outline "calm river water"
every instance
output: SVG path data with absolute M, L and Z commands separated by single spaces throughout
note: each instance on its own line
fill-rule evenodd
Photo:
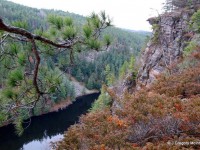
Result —
M 66 131 L 69 126 L 74 124 L 79 121 L 78 120 L 80 115 L 85 114 L 90 107 L 94 100 L 98 98 L 99 94 L 89 94 L 91 95 L 86 95 L 79 98 L 72 104 L 65 109 L 62 110 L 58 112 L 55 112 L 43 115 L 42 116 L 32 117 L 30 126 L 24 131 L 23 135 L 19 137 L 15 135 L 15 131 L 13 125 L 10 125 L 0 128 L 0 150 L 48 150 L 50 141 L 57 141 L 63 138 L 63 134 L 65 130 Z

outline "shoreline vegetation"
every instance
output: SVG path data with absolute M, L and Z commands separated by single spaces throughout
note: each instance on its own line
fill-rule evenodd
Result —
M 74 100 L 71 100 L 69 97 L 64 100 L 62 100 L 57 103 L 53 104 L 53 106 L 51 106 L 51 107 L 47 112 L 43 112 L 37 115 L 34 115 L 30 116 L 30 118 L 36 116 L 41 116 L 49 113 L 56 112 L 57 112 L 61 110 L 65 109 L 75 101 L 79 98 L 82 98 L 80 97 L 88 95 L 93 94 L 101 92 L 95 89 L 91 90 L 89 90 L 85 87 L 83 83 L 79 82 L 73 77 L 69 75 L 68 75 L 71 82 L 73 82 L 74 87 L 75 91 L 75 96 Z M 11 122 L 8 122 L 4 123 L 4 124 L 0 126 L 0 128 L 8 125 L 12 123 Z

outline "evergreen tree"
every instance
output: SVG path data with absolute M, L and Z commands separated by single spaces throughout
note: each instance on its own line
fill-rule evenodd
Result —
M 126 60 L 120 69 L 119 72 L 119 77 L 120 79 L 124 78 L 124 77 L 126 74 L 128 70 L 129 65 L 127 61 Z
M 97 110 L 102 110 L 107 107 L 111 104 L 112 100 L 108 93 L 106 92 L 106 88 L 104 84 L 101 89 L 101 93 L 97 100 L 93 103 L 92 108 L 89 110 L 92 112 L 99 111 Z
M 172 11 L 174 9 L 173 0 L 166 0 L 165 5 L 164 3 L 164 8 L 163 8 L 165 11 L 166 12 Z
M 109 64 L 107 65 L 106 65 L 105 69 L 106 81 L 107 85 L 111 86 L 114 82 L 115 80 L 115 76 L 113 72 L 112 72 Z
M 104 45 L 99 36 L 103 30 L 111 25 L 111 20 L 102 12 L 100 16 L 94 13 L 88 18 L 86 24 L 82 27 L 83 30 L 79 32 L 75 24 L 71 18 L 54 15 L 48 15 L 49 29 L 46 31 L 38 29 L 33 33 L 27 30 L 27 25 L 21 22 L 13 23 L 16 26 L 8 25 L 0 17 L 0 35 L 1 39 L 0 43 L 1 45 L 0 66 L 7 74 L 7 76 L 3 76 L 3 81 L 6 81 L 0 92 L 1 98 L 0 100 L 1 104 L 1 108 L 0 113 L 5 115 L 3 116 L 1 124 L 9 120 L 16 123 L 16 128 L 20 134 L 22 133 L 20 124 L 21 120 L 26 119 L 22 117 L 25 109 L 27 113 L 31 112 L 37 104 L 45 102 L 51 96 L 56 102 L 59 97 L 63 97 L 68 95 L 66 91 L 63 90 L 63 87 L 69 87 L 67 83 L 62 85 L 64 76 L 56 66 L 60 66 L 55 63 L 60 61 L 56 59 L 57 54 L 68 52 L 70 61 L 73 62 L 74 55 L 75 51 L 74 47 L 80 44 L 84 47 L 96 50 L 100 50 L 100 47 Z M 68 93 L 72 98 L 74 95 L 74 90 Z M 107 48 L 108 44 L 109 43 L 105 43 Z M 69 88 L 73 90 L 73 87 Z M 27 115 L 28 117 L 31 113 Z
M 134 68 L 135 63 L 135 59 L 134 55 L 132 55 L 129 62 L 129 67 L 128 67 L 130 71 L 130 72 L 134 72 L 135 70 L 135 66 Z

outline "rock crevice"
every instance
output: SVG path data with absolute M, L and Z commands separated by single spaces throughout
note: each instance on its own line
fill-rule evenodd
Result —
M 152 18 L 148 19 L 149 23 L 154 27 L 153 35 L 151 39 L 147 45 L 147 47 L 143 53 L 140 62 L 141 60 L 141 65 L 137 78 L 137 89 L 139 89 L 143 87 L 144 86 L 149 86 L 156 78 L 156 76 L 163 72 L 167 69 L 169 69 L 171 65 L 179 60 L 182 56 L 183 50 L 188 40 L 185 36 L 185 35 L 189 30 L 189 25 L 188 25 L 191 15 L 195 12 L 191 12 L 191 10 L 181 10 L 177 12 L 174 12 L 166 13 L 157 17 Z

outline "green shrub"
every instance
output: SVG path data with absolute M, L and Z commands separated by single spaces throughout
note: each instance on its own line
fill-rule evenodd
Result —
M 110 106 L 111 102 L 111 98 L 106 91 L 104 85 L 101 89 L 101 94 L 98 99 L 94 102 L 91 109 L 89 110 L 92 112 L 104 109 L 105 108 Z
M 196 13 L 195 12 L 191 18 L 192 22 L 191 26 L 193 29 L 195 31 L 199 33 L 200 33 L 200 11 L 199 9 Z
M 190 54 L 191 54 L 192 51 L 196 49 L 197 45 L 197 43 L 193 41 L 189 42 L 188 44 L 184 49 L 184 55 L 187 56 Z

